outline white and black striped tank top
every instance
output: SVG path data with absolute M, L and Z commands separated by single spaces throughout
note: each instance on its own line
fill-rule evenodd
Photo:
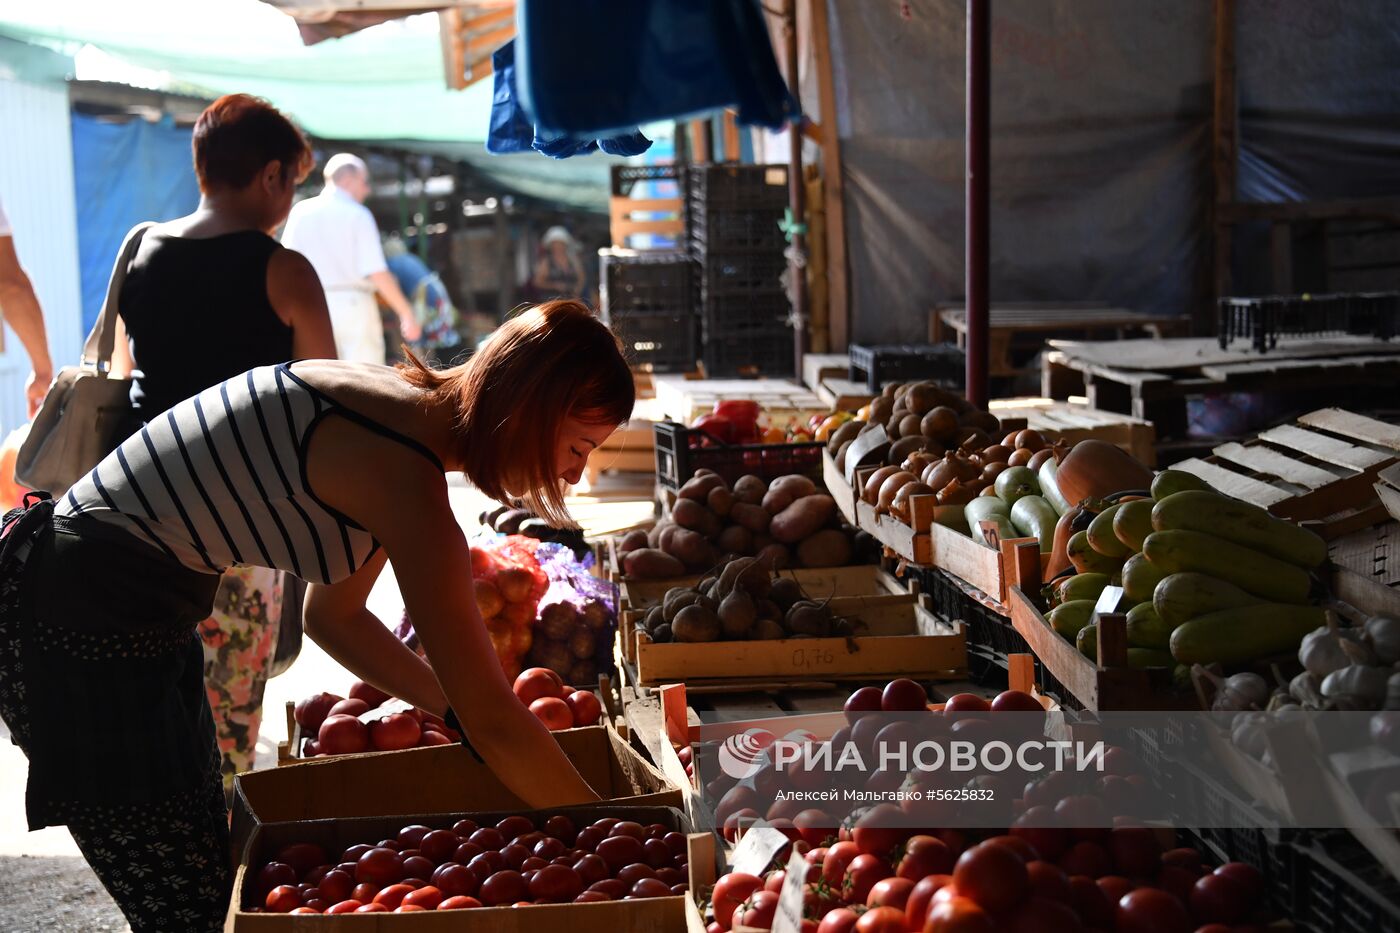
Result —
M 190 569 L 217 574 L 235 564 L 276 568 L 315 583 L 333 583 L 348 577 L 374 554 L 380 545 L 365 528 L 318 499 L 307 483 L 305 456 L 314 428 L 326 416 L 336 413 L 419 451 L 441 469 L 441 462 L 423 445 L 343 406 L 295 375 L 287 363 L 251 370 L 184 401 L 151 420 L 70 489 L 56 505 L 55 514 L 83 516 L 122 527 Z

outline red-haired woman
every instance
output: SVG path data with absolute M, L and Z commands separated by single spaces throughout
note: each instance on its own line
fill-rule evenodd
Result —
M 131 399 L 140 421 L 146 422 L 209 386 L 256 367 L 294 359 L 335 358 L 336 350 L 323 290 L 309 261 L 271 236 L 287 219 L 296 186 L 313 165 L 311 147 L 296 125 L 265 101 L 243 93 L 220 97 L 201 114 L 192 131 L 193 162 L 202 196 L 194 213 L 146 229 L 122 290 L 115 370 L 137 367 Z M 205 677 L 221 752 L 226 796 L 231 795 L 233 775 L 253 768 L 265 689 L 281 615 L 282 574 L 270 568 L 237 565 L 226 570 L 210 615 L 198 625 L 205 647 Z
M 207 614 L 223 570 L 240 563 L 280 568 L 311 581 L 305 612 L 307 633 L 350 670 L 381 690 L 439 714 L 455 711 L 472 746 L 505 785 L 533 808 L 598 799 L 539 721 L 515 699 L 475 604 L 469 550 L 449 506 L 446 473 L 458 471 L 492 497 L 522 496 L 540 515 L 564 524 L 563 486 L 579 480 L 589 455 L 631 414 L 634 386 L 616 337 L 580 303 L 560 300 L 528 310 L 503 325 L 465 365 L 445 371 L 318 360 L 256 368 L 181 402 L 125 442 L 51 508 L 47 501 L 7 516 L 0 566 L 0 709 L 29 758 L 28 815 L 31 828 L 65 823 L 136 930 L 219 930 L 228 895 L 227 826 L 195 624 Z M 429 661 L 402 645 L 366 608 L 365 599 L 389 559 Z

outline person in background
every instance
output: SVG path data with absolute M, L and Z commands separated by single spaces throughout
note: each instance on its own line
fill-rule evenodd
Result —
M 546 231 L 541 242 L 544 254 L 536 264 L 531 283 L 534 290 L 543 298 L 583 298 L 586 284 L 586 274 L 578 255 L 578 243 L 565 227 L 553 226 Z
M 137 369 L 131 397 L 139 419 L 146 423 L 202 390 L 255 367 L 306 358 L 334 358 L 336 350 L 324 296 L 315 271 L 304 256 L 279 244 L 272 234 L 287 217 L 296 185 L 312 167 L 311 150 L 303 135 L 285 116 L 259 98 L 235 93 L 216 100 L 201 115 L 191 134 L 194 165 L 202 200 L 193 214 L 146 229 L 119 298 L 120 319 L 113 370 Z M 223 573 L 211 613 L 197 625 L 204 647 L 204 681 L 216 725 L 226 795 L 231 793 L 233 775 L 253 768 L 265 687 L 277 639 L 283 580 L 278 570 L 237 564 Z M 227 522 L 238 522 L 230 502 Z
M 431 364 L 452 360 L 463 340 L 457 330 L 459 315 L 440 277 L 396 235 L 385 239 L 383 247 L 388 267 L 404 294 L 408 296 L 421 330 L 419 339 L 413 342 L 412 350 Z
M 412 308 L 387 266 L 374 216 L 363 203 L 371 192 L 368 170 L 364 162 L 353 154 L 341 153 L 330 157 L 324 168 L 325 187 L 318 196 L 301 201 L 292 208 L 282 238 L 283 245 L 306 254 L 325 288 L 339 359 L 382 364 L 386 362 L 384 331 L 375 298 L 376 291 L 398 318 L 403 339 L 413 343 L 421 333 Z
M 15 249 L 11 225 L 0 202 L 0 313 L 19 338 L 30 359 L 31 371 L 25 383 L 28 418 L 35 415 L 53 380 L 53 367 L 47 344 L 46 330 L 40 305 L 28 277 L 19 263 Z

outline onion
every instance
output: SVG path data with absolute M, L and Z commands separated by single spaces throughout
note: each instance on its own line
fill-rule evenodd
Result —
M 1046 443 L 1042 435 L 1036 430 L 1027 428 L 1017 433 L 1015 446 L 1019 449 L 1029 450 L 1033 453 L 1046 448 Z
M 1017 436 L 1021 432 L 1017 431 L 1012 431 L 1005 436 L 1000 443 L 1003 446 L 1009 449 L 1015 449 Z
M 886 466 L 878 469 L 868 478 L 863 489 L 862 499 L 868 503 L 874 504 L 884 481 L 890 476 L 900 472 L 899 466 Z
M 1045 448 L 1034 453 L 1030 458 L 1026 465 L 1034 471 L 1038 471 L 1043 464 L 1054 457 L 1055 453 L 1053 448 Z
M 905 471 L 897 471 L 886 478 L 879 487 L 877 506 L 877 514 L 883 514 L 888 512 L 897 492 L 905 485 L 917 482 L 917 478 L 913 473 Z
M 931 495 L 935 492 L 922 482 L 915 481 L 902 485 L 890 503 L 889 512 L 907 524 L 911 521 L 909 500 L 915 495 Z
M 929 465 L 941 461 L 941 455 L 935 455 L 925 451 L 916 451 L 908 455 L 900 466 L 902 470 L 905 470 L 919 476 L 923 474 Z
M 937 493 L 937 501 L 939 505 L 962 505 L 968 503 L 978 495 L 981 490 L 971 484 L 967 484 L 955 479 Z
M 966 481 L 974 479 L 981 475 L 982 467 L 965 457 L 954 455 L 952 456 L 955 473 L 958 479 Z
M 944 459 L 932 465 L 926 469 L 922 477 L 922 481 L 931 488 L 936 491 L 940 490 L 950 482 L 958 477 L 958 472 L 954 462 L 955 454 L 947 454 Z
M 990 480 L 994 480 L 1000 473 L 1009 468 L 1009 464 L 1002 462 L 992 462 L 985 465 L 982 474 L 983 478 Z
M 997 462 L 1006 463 L 1013 449 L 1000 444 L 993 444 L 983 449 L 981 453 L 984 463 Z
M 1028 466 L 1033 456 L 1033 452 L 1025 448 L 1018 448 L 1009 455 L 1007 462 L 1009 466 Z

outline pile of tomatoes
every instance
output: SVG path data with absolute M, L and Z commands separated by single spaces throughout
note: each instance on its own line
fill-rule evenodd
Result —
M 568 815 L 549 816 L 539 827 L 529 816 L 508 816 L 492 826 L 462 818 L 449 829 L 412 824 L 376 844 L 356 844 L 345 849 L 334 863 L 325 847 L 308 841 L 286 845 L 253 875 L 245 911 L 300 914 L 395 913 L 487 907 L 637 899 L 684 895 L 688 889 L 686 836 L 661 823 L 648 825 L 609 816 L 579 830 Z
M 302 751 L 304 758 L 445 745 L 460 741 L 461 735 L 433 713 L 414 708 L 401 711 L 386 709 L 376 717 L 375 712 L 392 698 L 374 686 L 355 680 L 346 699 L 326 691 L 303 700 L 295 706 L 295 718 L 305 734 L 316 736 L 307 740 Z M 593 692 L 576 690 L 564 684 L 558 674 L 546 668 L 531 668 L 518 675 L 513 686 L 516 696 L 552 731 L 597 724 L 602 715 L 602 703 Z
M 1103 933 L 1235 933 L 1262 930 L 1269 918 L 1261 903 L 1265 885 L 1259 872 L 1245 863 L 1229 863 L 1209 871 L 1196 848 L 1172 847 L 1173 831 L 1124 826 L 1112 829 L 1012 831 L 976 841 L 960 830 L 914 830 L 857 827 L 829 846 L 816 846 L 807 850 L 802 933 Z M 775 870 L 763 878 L 735 872 L 721 877 L 713 890 L 711 933 L 740 928 L 769 929 L 787 873 Z

